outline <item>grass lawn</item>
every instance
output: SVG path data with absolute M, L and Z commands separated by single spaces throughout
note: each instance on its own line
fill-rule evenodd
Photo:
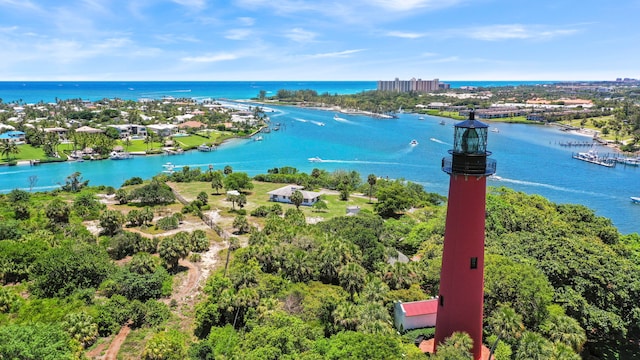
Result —
M 312 208 L 307 206 L 300 206 L 300 210 L 302 210 L 306 217 L 329 219 L 333 217 L 345 215 L 347 206 L 358 206 L 362 209 L 367 209 L 373 212 L 373 204 L 369 204 L 369 198 L 351 195 L 348 201 L 341 201 L 338 194 L 326 194 L 321 197 L 327 202 L 328 209 L 324 211 L 316 211 Z M 209 183 L 201 182 L 194 182 L 190 183 L 172 183 L 172 186 L 183 196 L 189 201 L 193 201 L 201 191 L 205 191 L 209 196 L 209 202 L 211 209 L 217 209 L 221 210 L 221 215 L 235 217 L 235 213 L 231 211 L 233 205 L 226 200 L 226 194 L 224 190 L 220 189 L 220 195 L 216 195 Z M 254 187 L 247 195 L 247 203 L 244 208 L 248 215 L 255 209 L 262 205 L 271 206 L 276 203 L 270 201 L 267 193 L 284 186 L 286 184 L 259 182 L 253 181 Z M 284 211 L 295 206 L 291 204 L 277 203 L 281 205 Z M 257 217 L 251 219 L 260 222 Z
M 565 120 L 558 122 L 565 125 L 569 125 L 574 127 L 588 129 L 600 132 L 599 133 L 599 137 L 606 140 L 616 141 L 616 135 L 613 131 L 606 135 L 602 134 L 600 127 L 595 126 L 595 123 L 599 122 L 602 123 L 607 123 L 614 118 L 613 114 L 608 116 L 594 117 L 584 119 L 584 124 L 582 123 L 583 119 Z M 623 142 L 627 140 L 631 140 L 634 138 L 627 134 L 618 134 L 618 140 Z
M 27 160 L 42 160 L 40 161 L 51 160 L 45 154 L 42 148 L 37 148 L 32 146 L 28 144 L 17 145 L 19 149 L 21 153 L 9 155 L 9 159 L 12 160 L 22 161 Z M 0 163 L 4 163 L 8 162 L 7 157 L 3 157 L 0 159 Z

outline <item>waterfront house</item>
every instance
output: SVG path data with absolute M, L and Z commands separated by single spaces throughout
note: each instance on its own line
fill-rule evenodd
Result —
M 429 327 L 435 327 L 437 314 L 438 300 L 436 297 L 435 299 L 407 302 L 398 301 L 394 302 L 394 323 L 397 330 L 402 332 L 413 329 Z
M 77 133 L 102 133 L 103 131 L 104 130 L 94 128 L 87 126 L 83 126 L 78 128 L 74 131 Z
M 198 121 L 187 121 L 177 126 L 180 127 L 178 128 L 185 129 L 191 128 L 196 129 L 201 129 L 207 126 L 203 123 Z
M 142 125 L 130 124 L 116 124 L 107 126 L 117 129 L 121 138 L 126 138 L 131 137 L 141 139 L 147 136 L 146 126 Z
M 175 125 L 171 124 L 154 124 L 146 126 L 148 127 L 146 128 L 153 131 L 158 135 L 163 137 L 167 137 L 172 135 L 176 133 L 178 129 L 179 128 Z
M 5 142 L 12 142 L 17 144 L 21 144 L 25 142 L 25 133 L 21 131 L 7 131 L 7 132 L 0 134 L 0 141 Z
M 45 133 L 53 133 L 57 134 L 59 139 L 62 141 L 67 140 L 68 129 L 59 127 L 53 127 L 51 128 L 45 128 L 43 129 Z
M 281 188 L 268 192 L 270 201 L 285 203 L 292 203 L 291 198 L 292 194 L 296 191 L 300 191 L 303 196 L 303 201 L 301 205 L 311 206 L 320 200 L 321 193 L 317 192 L 303 190 L 305 187 L 294 185 L 288 185 Z

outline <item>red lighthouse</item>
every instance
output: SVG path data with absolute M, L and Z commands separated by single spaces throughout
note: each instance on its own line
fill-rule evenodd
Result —
M 454 148 L 448 152 L 452 155 L 442 159 L 442 170 L 450 175 L 450 183 L 439 294 L 435 338 L 435 347 L 455 332 L 467 332 L 473 340 L 473 355 L 476 360 L 481 359 L 482 347 L 483 291 L 486 188 L 486 177 L 495 173 L 496 165 L 495 160 L 486 158 L 492 153 L 486 150 L 487 142 L 488 125 L 474 119 L 474 113 L 472 110 L 468 120 L 456 124 L 454 132 Z

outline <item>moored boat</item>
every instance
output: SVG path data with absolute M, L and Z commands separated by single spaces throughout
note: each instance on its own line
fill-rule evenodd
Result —
M 211 151 L 213 147 L 205 144 L 202 144 L 197 147 L 198 152 L 199 151 L 204 152 L 209 152 Z
M 132 155 L 130 153 L 126 152 L 119 152 L 113 151 L 109 156 L 111 160 L 121 160 L 128 159 L 132 158 Z
M 593 150 L 589 150 L 588 152 L 583 152 L 573 153 L 572 158 L 591 163 L 607 167 L 615 167 L 616 163 L 615 159 L 606 156 L 602 156 L 598 155 L 597 151 Z

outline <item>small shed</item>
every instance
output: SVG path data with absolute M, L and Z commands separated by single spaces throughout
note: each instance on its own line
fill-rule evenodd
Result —
M 358 206 L 348 206 L 346 209 L 346 215 L 348 216 L 352 216 L 357 215 L 360 211 L 360 207 Z
M 403 303 L 402 301 L 398 301 L 394 302 L 394 321 L 396 328 L 400 331 L 404 331 L 419 328 L 434 327 L 436 323 L 437 310 L 438 306 L 438 298 L 433 299 Z

